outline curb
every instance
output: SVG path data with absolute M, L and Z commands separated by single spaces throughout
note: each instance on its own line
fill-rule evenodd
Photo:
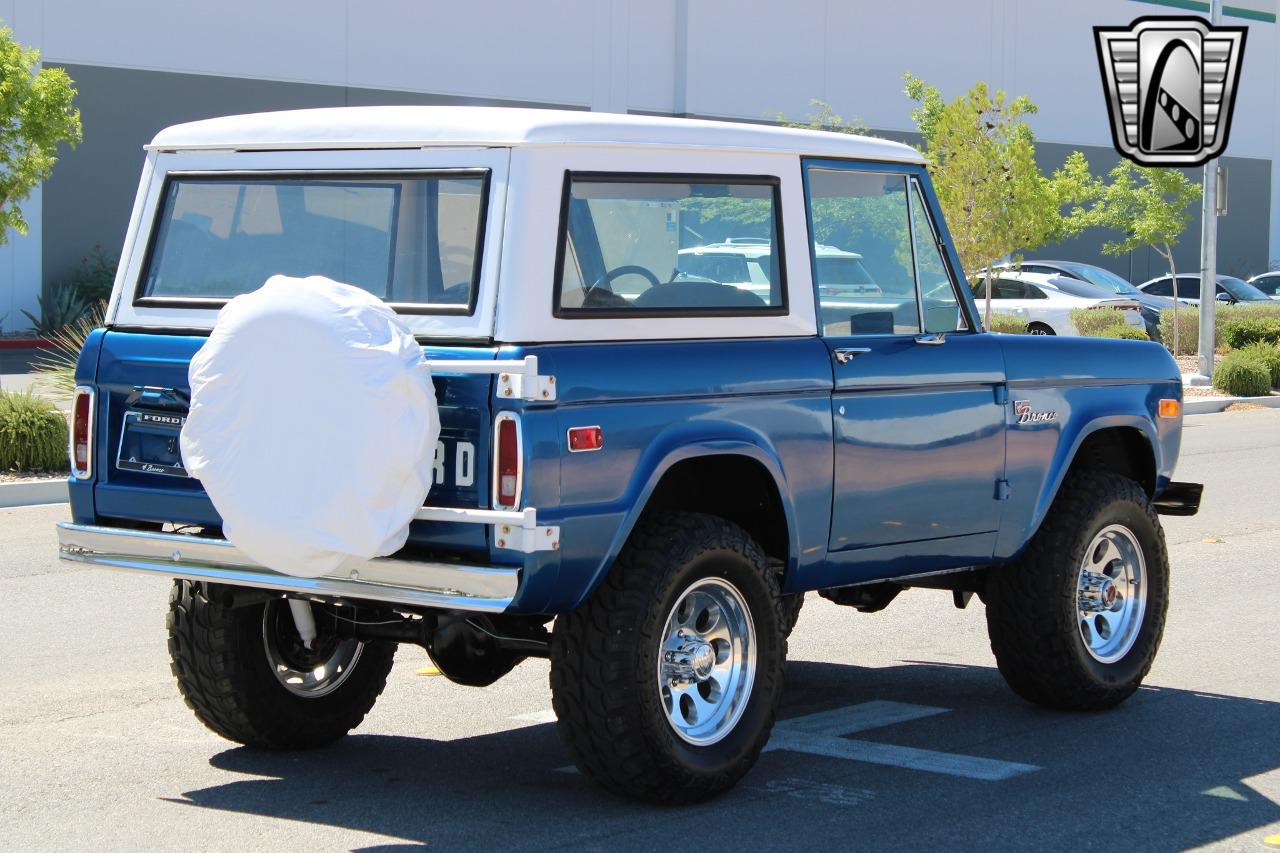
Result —
M 1191 415 L 1223 412 L 1229 406 L 1239 403 L 1246 403 L 1255 404 L 1270 408 L 1280 408 L 1280 396 L 1273 395 L 1262 397 L 1230 397 L 1190 399 L 1184 398 L 1183 407 L 1183 415 Z
M 0 339 L 0 350 L 37 349 L 48 349 L 53 347 L 53 343 L 45 339 Z
M 23 482 L 0 483 L 0 508 L 9 508 L 64 503 L 69 501 L 67 479 L 52 479 Z

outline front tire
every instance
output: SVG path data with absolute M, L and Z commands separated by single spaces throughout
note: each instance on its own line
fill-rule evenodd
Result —
M 731 788 L 753 766 L 771 731 L 783 680 L 786 617 L 777 581 L 761 548 L 739 526 L 709 515 L 670 512 L 642 521 L 608 576 L 586 604 L 556 621 L 551 650 L 551 689 L 563 740 L 580 771 L 613 793 L 654 803 L 681 804 L 700 802 Z
M 988 634 L 1000 672 L 1014 691 L 1029 701 L 1053 708 L 1071 710 L 1099 710 L 1114 707 L 1136 691 L 1152 664 L 1161 641 L 1168 601 L 1169 566 L 1164 534 L 1146 492 L 1133 480 L 1111 472 L 1095 470 L 1069 474 L 1039 531 L 1016 564 L 990 572 L 986 593 Z
M 309 650 L 300 642 L 286 600 L 276 597 L 267 602 L 231 608 L 206 596 L 202 586 L 178 579 L 172 587 L 167 621 L 171 667 L 183 698 L 201 722 L 218 735 L 252 747 L 283 750 L 307 749 L 329 744 L 359 725 L 383 689 L 393 662 L 395 643 L 360 641 L 339 637 L 328 620 L 317 618 L 318 635 Z

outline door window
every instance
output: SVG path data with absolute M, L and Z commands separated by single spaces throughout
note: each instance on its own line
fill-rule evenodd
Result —
M 968 329 L 953 279 L 918 183 L 907 175 L 810 166 L 807 173 L 814 277 L 823 334 L 827 336 L 939 333 Z
M 814 274 L 822 328 L 826 336 L 844 336 L 860 334 L 920 334 L 921 326 L 908 217 L 906 176 L 813 167 L 809 171 L 809 196 Z

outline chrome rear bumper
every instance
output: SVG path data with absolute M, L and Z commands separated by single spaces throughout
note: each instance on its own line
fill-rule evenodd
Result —
M 379 558 L 368 561 L 343 577 L 300 578 L 279 573 L 257 564 L 226 540 L 201 538 L 181 534 L 148 532 L 61 522 L 57 525 L 61 559 L 144 574 L 257 588 L 297 594 L 379 601 L 397 604 L 471 611 L 498 612 L 505 610 L 517 593 L 519 568 Z

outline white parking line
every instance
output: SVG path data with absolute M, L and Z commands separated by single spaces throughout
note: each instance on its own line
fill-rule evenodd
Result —
M 904 768 L 987 781 L 999 781 L 1041 769 L 1032 765 L 848 738 L 846 735 L 946 712 L 948 709 L 893 702 L 875 701 L 786 720 L 776 726 L 766 751 L 784 750 Z
M 777 723 L 765 752 L 782 750 L 903 768 L 985 781 L 1000 781 L 1042 769 L 1034 765 L 849 738 L 848 735 L 949 712 L 950 709 L 888 701 L 873 701 L 783 720 Z M 514 719 L 532 722 L 554 722 L 554 714 L 550 711 L 539 714 L 524 714 Z M 575 766 L 558 767 L 554 772 L 577 773 Z

